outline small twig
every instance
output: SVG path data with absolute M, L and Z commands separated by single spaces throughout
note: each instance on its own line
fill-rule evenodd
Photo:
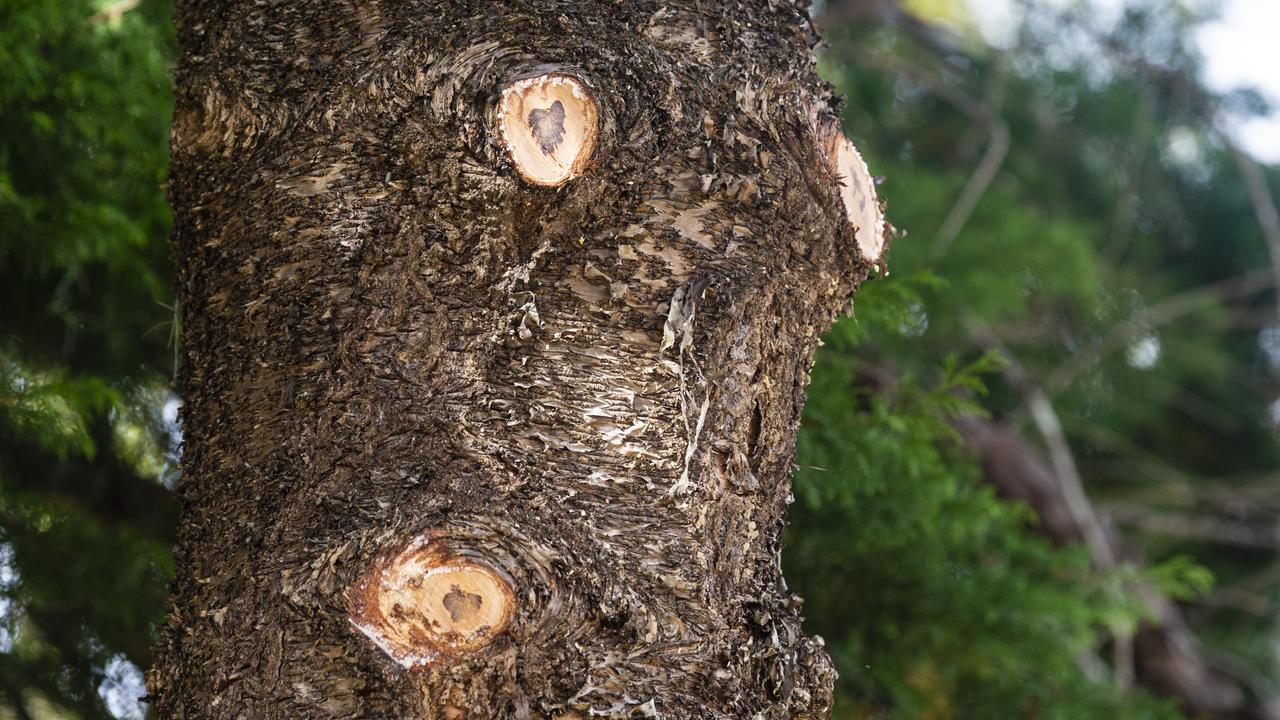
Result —
M 1189 603 L 1209 609 L 1226 609 L 1240 612 L 1269 620 L 1279 604 L 1263 594 L 1233 587 L 1224 587 L 1213 591 L 1202 597 L 1189 599 Z
M 1230 149 L 1247 189 L 1260 227 L 1266 240 L 1271 260 L 1271 267 L 1274 278 L 1274 287 L 1280 288 L 1280 212 L 1277 208 L 1265 176 L 1257 163 L 1249 156 L 1238 148 L 1226 132 L 1220 130 L 1220 134 Z M 1280 303 L 1276 311 L 1280 314 Z
M 937 232 L 932 250 L 935 259 L 942 258 L 968 222 L 981 199 L 995 179 L 1009 153 L 1011 141 L 1010 131 L 999 112 L 1003 103 L 1005 83 L 1005 64 L 998 62 L 989 75 L 979 115 L 970 115 L 976 125 L 982 127 L 991 139 L 982 157 L 967 181 L 965 186 Z
M 1084 489 L 1083 482 L 1061 422 L 1047 394 L 1034 381 L 1014 356 L 989 329 L 967 319 L 966 324 L 979 345 L 985 349 L 999 351 L 1006 361 L 1004 375 L 1019 392 L 1048 450 L 1050 463 L 1069 511 L 1090 550 L 1094 565 L 1101 571 L 1116 567 L 1117 559 L 1111 540 Z M 1132 688 L 1135 676 L 1135 658 L 1133 637 L 1122 633 L 1114 633 L 1112 639 L 1112 660 L 1115 683 L 1122 688 Z
M 1050 395 L 1055 396 L 1071 385 L 1087 370 L 1104 357 L 1129 345 L 1134 339 L 1156 327 L 1178 320 L 1214 302 L 1220 303 L 1274 287 L 1277 281 L 1268 267 L 1206 285 L 1175 295 L 1149 308 L 1130 321 L 1112 326 L 1099 343 L 1074 354 L 1050 375 L 1045 385 Z
M 1267 717 L 1273 719 L 1280 718 L 1280 690 L 1275 681 L 1235 655 L 1217 649 L 1205 648 L 1204 653 L 1214 667 L 1249 688 L 1258 699 Z
M 964 41 L 953 32 L 937 24 L 923 20 L 902 7 L 898 0 L 827 0 L 818 19 L 818 24 L 826 34 L 839 27 L 876 23 L 900 31 L 921 47 L 930 50 L 945 60 L 949 59 L 956 60 L 964 56 Z
M 935 235 L 932 251 L 935 259 L 942 257 L 947 252 L 971 217 L 977 205 L 998 174 L 1010 149 L 1010 134 L 1007 126 L 1001 119 L 989 124 L 988 129 L 991 137 L 991 141 L 979 164 L 974 169 L 960 195 Z
M 1148 155 L 1146 151 L 1153 131 L 1156 101 L 1150 88 L 1144 85 L 1141 89 L 1140 98 L 1135 110 L 1128 146 L 1129 150 L 1129 165 L 1132 176 L 1122 190 L 1111 219 L 1109 238 L 1104 251 L 1104 257 L 1114 262 L 1120 258 L 1128 248 L 1143 199 L 1142 187 Z
M 1280 552 L 1280 527 L 1251 525 L 1236 521 L 1184 512 L 1155 510 L 1126 503 L 1113 503 L 1106 506 L 1109 513 L 1119 523 L 1139 528 L 1145 532 L 1175 538 L 1207 541 L 1223 545 Z
M 859 50 L 855 50 L 857 57 L 866 63 L 894 73 L 917 83 L 970 118 L 975 124 L 985 129 L 991 139 L 987 148 L 936 234 L 932 250 L 935 259 L 944 255 L 964 228 L 981 199 L 1001 169 L 1011 147 L 1011 133 L 998 111 L 1004 84 L 997 81 L 988 85 L 989 96 L 983 100 L 975 99 L 956 89 L 954 85 L 922 68 L 895 57 Z M 1003 65 L 997 65 L 993 72 L 996 78 L 1002 78 Z
M 97 25 L 104 22 L 114 21 L 118 20 L 125 14 L 139 6 L 141 0 L 117 0 L 117 1 L 91 16 L 88 21 L 92 25 Z
M 1004 373 L 1009 381 L 1018 391 L 1048 449 L 1050 463 L 1060 483 L 1071 512 L 1093 554 L 1095 565 L 1102 569 L 1114 567 L 1116 559 L 1110 541 L 1083 488 L 1083 482 L 1062 425 L 1049 397 L 1033 380 L 1014 356 L 990 329 L 980 326 L 975 321 L 968 321 L 969 330 L 981 348 L 999 351 L 1006 361 Z

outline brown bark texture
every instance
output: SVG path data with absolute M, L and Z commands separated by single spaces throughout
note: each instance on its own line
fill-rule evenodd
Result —
M 799 603 L 780 578 L 779 555 L 804 387 L 817 341 L 879 261 L 858 250 L 883 244 L 852 226 L 830 150 L 836 112 L 829 89 L 814 74 L 807 7 L 777 0 L 683 1 L 178 0 L 180 43 L 170 187 L 184 336 L 182 517 L 171 611 L 148 687 L 160 718 L 826 718 L 835 674 L 820 640 L 801 633 Z M 558 187 L 530 182 L 516 169 L 497 125 L 501 92 L 520 80 L 547 74 L 576 79 L 599 108 L 588 162 L 575 161 Z M 528 120 L 548 163 L 565 134 L 565 105 L 543 104 Z M 870 187 L 843 193 L 865 206 Z

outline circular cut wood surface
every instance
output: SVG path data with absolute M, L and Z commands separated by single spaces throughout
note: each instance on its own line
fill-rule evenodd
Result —
M 547 74 L 514 82 L 502 92 L 499 113 L 500 129 L 509 154 L 518 171 L 526 180 L 541 185 L 558 186 L 581 174 L 594 151 L 599 122 L 598 107 L 589 90 L 578 79 L 562 74 Z
M 382 558 L 352 586 L 348 594 L 352 624 L 401 665 L 408 667 L 431 663 L 445 656 L 463 653 L 483 647 L 508 626 L 516 601 L 509 583 L 495 570 L 478 561 L 450 555 L 426 538 L 419 538 L 398 552 Z
M 854 145 L 837 126 L 828 130 L 827 145 L 828 161 L 839 185 L 839 193 L 849 221 L 854 226 L 857 242 L 862 255 L 872 261 L 878 260 L 883 251 L 885 225 L 873 178 L 867 165 Z

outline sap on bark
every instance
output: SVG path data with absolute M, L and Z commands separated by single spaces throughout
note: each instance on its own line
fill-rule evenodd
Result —
M 548 73 L 514 81 L 502 92 L 498 112 L 499 128 L 508 153 L 518 172 L 528 181 L 539 185 L 558 186 L 583 173 L 593 154 L 599 129 L 599 107 L 589 89 L 578 78 L 562 73 Z
M 346 594 L 350 623 L 406 669 L 430 664 L 482 648 L 507 628 L 515 612 L 516 598 L 510 582 L 503 573 L 475 558 L 463 557 L 449 551 L 440 540 L 427 533 L 380 555 L 349 588 Z
M 884 248 L 886 227 L 881 203 L 876 194 L 875 183 L 867 165 L 854 145 L 843 133 L 837 118 L 827 117 L 816 121 L 816 129 L 822 152 L 830 173 L 834 176 L 847 220 L 853 227 L 860 252 L 867 259 L 874 262 L 879 260 Z

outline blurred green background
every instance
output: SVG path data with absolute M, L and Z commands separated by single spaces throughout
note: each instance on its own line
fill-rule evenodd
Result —
M 1211 2 L 1135 0 L 1105 17 L 1069 0 L 1016 0 L 997 48 L 962 0 L 831 0 L 815 8 L 826 39 L 819 70 L 848 98 L 844 126 L 880 177 L 891 221 L 905 232 L 890 251 L 891 275 L 868 283 L 820 351 L 800 441 L 793 520 L 784 562 L 811 631 L 822 634 L 840 669 L 838 718 L 1280 718 L 1280 443 L 1280 324 L 1275 301 L 1280 224 L 1274 217 L 1280 170 L 1254 162 L 1223 130 L 1228 120 L 1269 111 L 1261 93 L 1209 89 L 1194 33 L 1213 16 Z M 177 399 L 170 390 L 178 328 L 170 288 L 164 191 L 174 40 L 167 0 L 0 0 L 0 718 L 138 718 L 155 625 L 162 619 L 176 519 Z

